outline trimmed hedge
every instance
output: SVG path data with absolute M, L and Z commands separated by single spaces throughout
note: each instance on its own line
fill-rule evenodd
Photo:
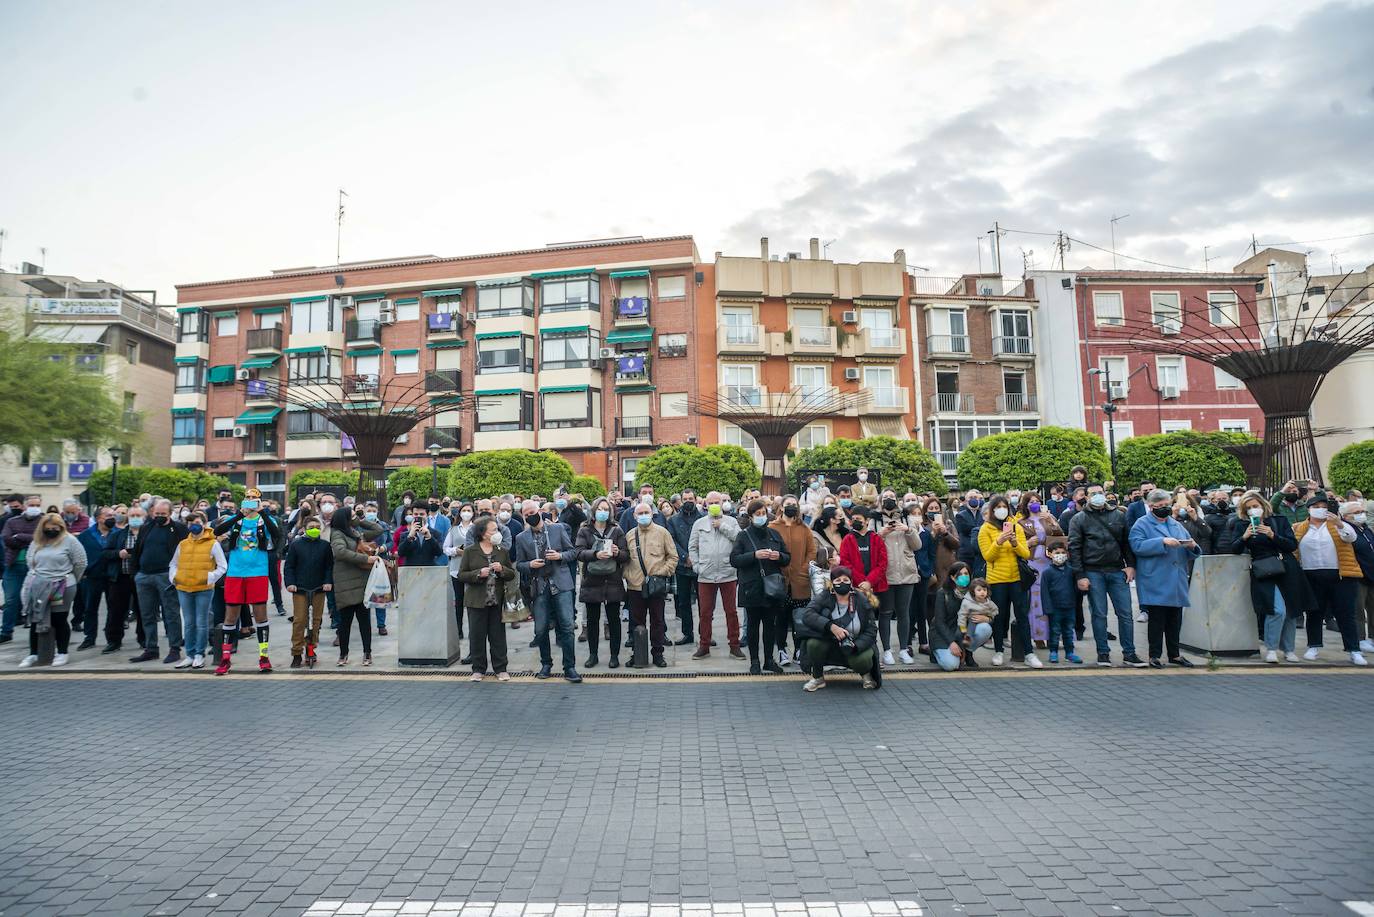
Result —
M 802 493 L 801 473 L 805 471 L 864 467 L 878 472 L 883 488 L 891 487 L 899 493 L 907 492 L 945 494 L 947 485 L 938 461 L 919 442 L 882 436 L 859 440 L 837 439 L 827 444 L 802 451 L 790 464 L 787 478 L 792 494 Z
M 359 472 L 333 469 L 305 469 L 294 473 L 289 476 L 287 484 L 287 502 L 295 502 L 298 485 L 321 485 L 346 486 L 349 493 L 356 497 L 358 493 Z
M 399 505 L 405 490 L 412 490 L 418 498 L 426 498 L 431 492 L 433 481 L 433 466 L 414 465 L 398 469 L 388 475 L 386 487 L 387 499 L 390 506 Z M 442 492 L 448 485 L 449 469 L 442 467 L 439 470 L 439 486 Z
M 551 496 L 558 487 L 572 481 L 574 474 L 570 463 L 554 451 L 533 452 L 521 449 L 505 449 L 470 453 L 458 458 L 449 469 L 447 493 L 453 497 L 473 500 L 506 493 L 513 493 L 527 496 L 534 493 Z
M 679 493 L 685 488 L 695 490 L 699 495 L 711 490 L 727 492 L 737 499 L 745 489 L 760 487 L 761 474 L 750 453 L 739 446 L 719 444 L 703 447 L 681 444 L 658 450 L 641 461 L 635 470 L 635 486 L 651 484 L 660 495 Z
M 1134 437 L 1117 444 L 1118 485 L 1129 488 L 1144 480 L 1152 481 L 1165 490 L 1179 486 L 1200 487 L 1217 484 L 1243 485 L 1247 482 L 1244 471 L 1238 460 L 1219 447 L 1224 444 L 1239 444 L 1257 442 L 1250 434 L 1213 431 L 1178 431 L 1167 433 Z
M 1328 474 L 1330 487 L 1342 497 L 1351 489 L 1358 490 L 1369 500 L 1374 492 L 1374 438 L 1348 445 L 1335 453 L 1329 465 Z
M 169 498 L 174 501 L 196 502 L 202 499 L 213 501 L 221 490 L 228 489 L 232 491 L 236 502 L 242 498 L 245 489 L 242 485 L 232 484 L 225 477 L 192 470 L 129 466 L 122 466 L 118 469 L 116 503 L 133 504 L 144 492 Z M 112 469 L 101 469 L 93 473 L 87 483 L 94 504 L 103 505 L 109 500 Z
M 1000 492 L 1013 488 L 1024 490 L 1037 487 L 1045 481 L 1067 481 L 1074 465 L 1084 465 L 1091 481 L 1101 482 L 1110 476 L 1110 461 L 1106 446 L 1101 437 L 1087 431 L 1050 426 L 1039 429 L 995 434 L 974 439 L 959 455 L 956 468 L 959 486 L 965 490 L 975 488 L 985 492 Z
M 595 476 L 585 474 L 574 476 L 568 487 L 569 493 L 580 494 L 584 499 L 589 501 L 605 495 L 607 491 L 605 486 Z

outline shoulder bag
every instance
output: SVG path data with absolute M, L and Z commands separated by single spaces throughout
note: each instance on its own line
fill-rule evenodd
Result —
M 644 575 L 644 581 L 640 592 L 645 601 L 667 597 L 669 589 L 668 578 L 664 576 L 652 575 L 648 573 L 641 547 L 641 534 L 638 530 L 635 534 L 635 548 L 639 564 Z
M 1281 578 L 1285 575 L 1286 570 L 1282 555 L 1270 555 L 1260 558 L 1252 558 L 1251 573 L 1252 578 L 1263 581 L 1275 580 Z
M 790 595 L 785 577 L 780 572 L 764 573 L 760 564 L 761 576 L 764 596 L 771 602 L 778 603 L 784 603 L 790 599 Z M 752 531 L 748 532 L 751 543 L 758 551 L 757 542 Z
M 586 564 L 585 571 L 588 575 L 602 577 L 613 576 L 618 573 L 619 566 L 615 558 L 596 558 Z M 593 542 L 593 551 L 599 553 L 608 549 L 612 542 L 609 537 L 605 538 L 595 536 Z

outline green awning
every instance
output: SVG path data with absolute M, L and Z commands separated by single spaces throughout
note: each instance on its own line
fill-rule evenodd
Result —
M 210 312 L 210 315 L 217 318 L 223 317 L 237 316 L 237 310 L 231 309 L 227 310 L 221 310 Z
M 589 390 L 590 386 L 585 384 L 581 385 L 547 386 L 539 388 L 540 394 L 555 393 L 564 393 L 585 392 Z
M 198 357 L 191 356 L 189 357 L 176 357 L 173 362 L 178 365 L 188 365 L 197 363 L 201 361 Z
M 476 339 L 481 340 L 503 338 L 520 337 L 522 332 L 517 330 L 515 331 L 509 331 L 481 333 L 476 334 Z
M 542 335 L 586 333 L 590 331 L 590 325 L 581 325 L 579 326 L 572 326 L 549 328 L 541 328 L 539 334 Z
M 393 300 L 396 305 L 407 304 L 417 304 L 420 299 L 412 297 Z
M 476 281 L 476 286 L 481 287 L 494 287 L 515 285 L 522 283 L 523 277 L 518 276 L 512 277 Z
M 327 349 L 323 346 L 313 346 L 307 347 L 288 348 L 283 351 L 286 354 L 301 354 L 322 353 Z
M 501 396 L 516 395 L 521 393 L 521 389 L 515 388 L 511 389 L 479 390 L 473 393 L 478 397 L 487 396 Z
M 377 356 L 383 354 L 383 349 L 379 347 L 374 347 L 349 351 L 349 356 L 355 357 L 372 356 Z
M 617 383 L 616 388 L 620 393 L 651 392 L 655 390 L 656 386 L 649 384 L 637 384 L 623 385 Z
M 411 348 L 409 349 L 394 349 L 389 352 L 394 356 L 418 354 L 418 348 Z
M 280 355 L 273 355 L 255 358 L 248 360 L 241 364 L 240 368 L 247 369 L 262 369 L 274 366 L 280 359 Z
M 234 381 L 234 376 L 236 367 L 234 363 L 209 367 L 207 378 L 207 382 L 212 383 L 226 383 Z
M 442 395 L 432 395 L 429 400 L 431 404 L 461 404 L 465 398 L 460 394 L 444 394 Z
M 257 307 L 253 309 L 253 314 L 269 314 L 284 313 L 287 307 L 278 305 L 278 306 Z
M 270 408 L 258 408 L 246 411 L 236 418 L 235 423 L 245 425 L 256 425 L 272 423 L 283 408 L 277 407 Z
M 379 300 L 386 298 L 386 293 L 370 293 L 368 294 L 355 295 L 353 298 L 354 302 L 363 302 Z
M 173 408 L 170 413 L 174 416 L 185 416 L 197 414 L 198 412 L 197 408 Z
M 545 271 L 531 273 L 529 276 L 534 279 L 544 279 L 564 277 L 582 276 L 595 273 L 595 268 L 581 268 L 579 269 L 572 269 Z
M 611 271 L 609 277 L 616 279 L 646 277 L 650 276 L 648 270 L 622 270 L 620 271 Z
M 613 330 L 604 338 L 607 344 L 650 342 L 654 334 L 653 329 L 636 329 L 634 330 Z
M 328 298 L 324 295 L 315 296 L 294 298 L 291 301 L 292 304 L 301 304 L 317 302 L 326 300 Z
M 455 340 L 428 342 L 425 346 L 429 349 L 444 349 L 465 347 L 467 344 L 467 340 Z
M 421 292 L 423 297 L 457 297 L 463 295 L 463 288 L 452 288 L 446 289 L 426 290 Z
M 180 314 L 201 311 L 201 307 L 197 306 L 181 306 L 176 309 L 176 312 Z

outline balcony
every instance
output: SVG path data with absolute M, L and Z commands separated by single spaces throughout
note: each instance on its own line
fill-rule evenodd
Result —
M 426 328 L 428 337 L 433 340 L 444 340 L 456 338 L 462 326 L 462 318 L 459 313 L 445 312 L 438 312 L 426 316 Z
M 376 319 L 348 319 L 345 324 L 345 346 L 349 348 L 375 346 L 381 342 L 381 335 L 382 323 Z
M 952 393 L 938 393 L 931 396 L 930 403 L 930 412 L 935 413 L 975 413 L 975 403 L 974 396 L 970 394 Z
M 935 452 L 934 455 L 941 467 L 943 472 L 948 475 L 952 475 L 956 473 L 957 467 L 957 460 L 959 453 L 955 452 Z
M 853 356 L 877 356 L 898 357 L 906 354 L 906 337 L 905 330 L 901 328 L 861 328 L 858 337 L 859 349 Z
M 615 428 L 617 445 L 642 444 L 647 445 L 652 443 L 652 418 L 645 416 L 625 417 L 617 418 Z
M 122 413 L 121 422 L 121 428 L 124 432 L 133 433 L 137 433 L 143 431 L 143 415 L 139 412 L 130 410 L 126 410 Z
M 267 328 L 251 329 L 247 330 L 246 347 L 247 352 L 275 352 L 280 353 L 282 349 L 283 334 L 281 326 Z
M 432 427 L 424 430 L 424 448 L 427 449 L 435 445 L 439 446 L 441 451 L 451 451 L 455 452 L 461 450 L 461 433 L 459 427 Z
M 955 358 L 968 358 L 971 354 L 969 336 L 963 334 L 958 335 L 928 335 L 926 343 L 926 357 Z
M 281 403 L 282 398 L 279 386 L 276 380 L 254 379 L 249 379 L 244 384 L 246 407 L 259 406 L 273 406 Z
M 908 389 L 904 387 L 876 387 L 866 389 L 870 396 L 863 408 L 862 413 L 870 415 L 900 415 L 908 412 Z
M 650 300 L 646 297 L 624 297 L 615 299 L 615 322 L 617 326 L 623 326 L 648 325 L 650 320 Z
M 461 389 L 461 370 L 435 370 L 427 373 L 425 379 L 425 391 L 432 393 L 458 393 Z
M 344 376 L 342 388 L 345 398 L 352 400 L 368 400 L 378 398 L 380 383 L 379 376 L 375 374 L 356 374 Z
M 1034 353 L 1033 338 L 1026 336 L 1000 336 L 993 338 L 993 357 L 1000 359 L 1034 359 Z
M 808 355 L 836 355 L 838 351 L 836 329 L 829 326 L 796 326 L 789 330 L 786 350 L 787 354 Z
M 720 406 L 740 409 L 763 408 L 768 397 L 767 389 L 763 386 L 752 384 L 742 385 L 725 385 L 720 388 L 719 400 Z
M 766 352 L 765 336 L 761 326 L 756 324 L 720 324 L 717 329 L 718 353 L 762 354 Z
M 645 385 L 650 384 L 650 358 L 641 354 L 630 354 L 618 357 L 615 362 L 615 374 L 614 383 L 617 387 Z
M 996 396 L 996 413 L 1038 413 L 1037 396 L 1033 394 L 1015 393 L 1007 393 Z

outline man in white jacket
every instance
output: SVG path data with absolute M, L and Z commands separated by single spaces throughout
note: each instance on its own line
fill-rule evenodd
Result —
M 740 647 L 739 618 L 736 605 L 736 570 L 730 563 L 731 550 L 740 530 L 737 520 L 723 511 L 725 495 L 712 490 L 705 498 L 706 512 L 693 524 L 689 538 L 689 558 L 697 579 L 699 615 L 699 646 L 692 658 L 699 659 L 709 656 L 716 597 L 719 594 L 725 613 L 730 656 L 739 659 L 746 658 Z

